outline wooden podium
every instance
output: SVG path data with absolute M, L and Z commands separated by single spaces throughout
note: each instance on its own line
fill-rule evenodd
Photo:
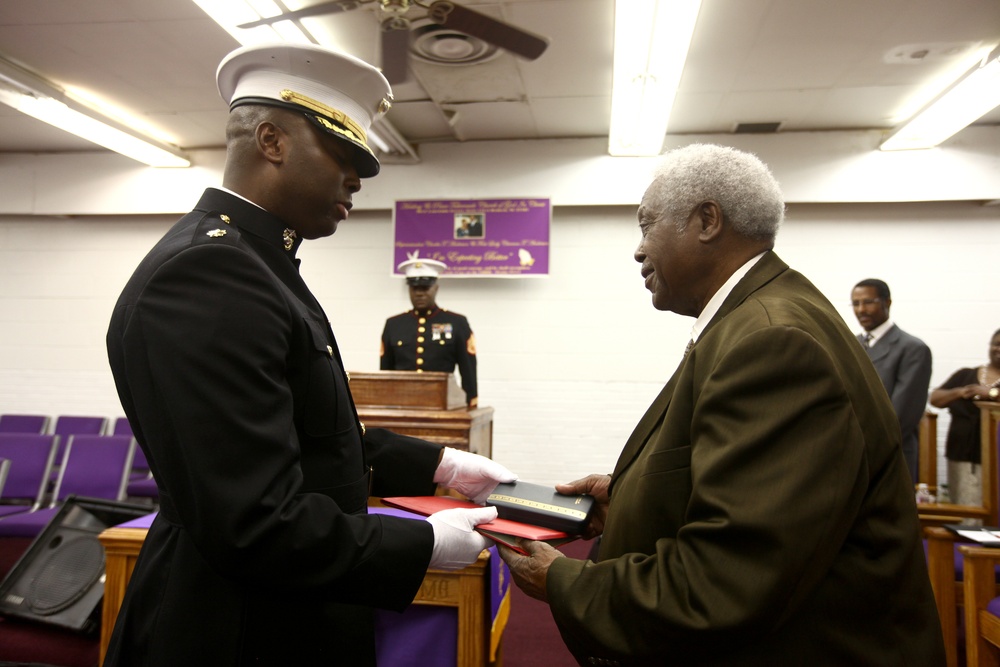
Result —
M 367 428 L 386 428 L 400 434 L 412 436 L 491 458 L 493 407 L 466 408 L 464 394 L 453 374 L 434 372 L 400 371 L 379 371 L 375 372 L 349 372 L 350 387 L 359 416 Z

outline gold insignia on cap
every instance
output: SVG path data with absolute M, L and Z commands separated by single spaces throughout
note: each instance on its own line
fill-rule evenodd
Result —
M 219 216 L 222 221 L 226 224 L 230 224 L 231 220 L 229 216 L 224 214 L 223 214 Z
M 207 232 L 207 236 L 213 238 L 217 238 L 224 237 L 228 232 L 224 229 L 215 229 Z
M 280 91 L 280 96 L 283 101 L 290 102 L 326 117 L 317 119 L 327 128 L 367 145 L 367 135 L 362 126 L 343 112 L 307 96 L 288 89 Z M 329 118 L 345 127 L 339 128 L 330 124 Z
M 291 250 L 297 237 L 296 231 L 290 228 L 285 228 L 282 233 L 284 249 L 287 251 Z

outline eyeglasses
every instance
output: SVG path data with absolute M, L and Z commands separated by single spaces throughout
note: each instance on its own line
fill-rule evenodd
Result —
M 854 308 L 858 308 L 862 306 L 869 306 L 881 302 L 881 298 L 870 298 L 872 299 L 852 300 L 850 305 Z

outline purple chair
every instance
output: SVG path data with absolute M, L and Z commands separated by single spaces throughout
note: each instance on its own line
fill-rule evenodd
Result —
M 129 499 L 138 498 L 144 498 L 152 500 L 154 503 L 158 501 L 158 488 L 154 479 L 151 475 L 140 479 L 133 479 L 128 483 L 127 490 L 127 495 Z M 136 452 L 140 451 L 138 447 Z
M 67 444 L 53 493 L 53 499 L 46 508 L 0 517 L 0 536 L 15 537 L 35 537 L 42 531 L 58 510 L 58 505 L 70 495 L 119 501 L 124 499 L 136 443 L 130 436 L 111 436 L 73 435 Z
M 0 433 L 24 433 L 43 434 L 47 432 L 50 419 L 47 415 L 14 414 L 5 414 L 0 416 Z
M 126 417 L 120 417 L 115 420 L 112 432 L 112 435 L 124 435 L 133 436 L 134 434 L 130 424 Z
M 92 416 L 71 416 L 63 415 L 57 417 L 53 431 L 54 435 L 74 435 L 78 434 L 95 435 L 103 435 L 108 421 L 106 417 Z
M 53 431 L 59 442 L 59 448 L 57 452 L 57 461 L 61 461 L 63 456 L 66 445 L 71 436 L 78 435 L 103 435 L 107 424 L 107 418 L 95 416 L 62 416 L 57 417 Z
M 7 459 L 0 458 L 0 500 L 3 496 L 3 489 L 8 475 L 11 462 Z
M 159 498 L 158 489 L 142 448 L 137 445 L 135 449 L 135 456 L 133 461 L 132 472 L 127 488 L 127 496 L 130 498 L 142 498 L 151 500 L 155 503 Z
M 135 455 L 133 461 L 131 477 L 132 480 L 148 478 L 150 476 L 148 463 L 141 448 L 137 446 L 135 450 Z M 113 435 L 126 435 L 134 438 L 133 430 L 126 417 L 120 417 L 115 420 L 112 432 Z
M 56 444 L 54 435 L 30 434 L 0 433 L 0 458 L 10 461 L 9 471 L 0 501 L 0 517 L 38 510 L 43 502 L 55 455 Z
M 136 445 L 130 478 L 126 495 L 130 498 L 139 498 L 150 499 L 154 501 L 158 500 L 158 490 L 142 448 Z M 133 435 L 132 429 L 126 417 L 118 417 L 114 423 L 113 434 L 118 435 Z

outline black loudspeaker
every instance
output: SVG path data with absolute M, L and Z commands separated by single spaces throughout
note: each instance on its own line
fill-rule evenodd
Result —
M 104 589 L 105 567 L 104 550 L 97 536 L 105 529 L 149 514 L 149 506 L 70 496 L 0 584 L 0 614 L 51 624 L 83 632 L 91 632 L 99 627 L 101 601 Z

